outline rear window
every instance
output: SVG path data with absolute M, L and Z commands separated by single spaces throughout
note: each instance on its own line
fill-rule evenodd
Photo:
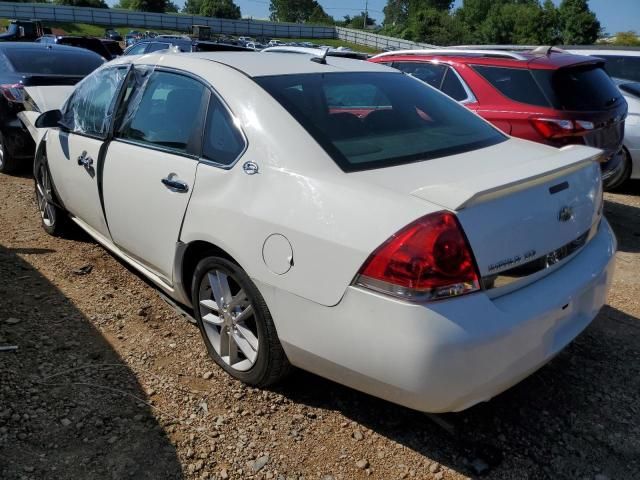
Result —
M 76 52 L 69 52 L 68 50 L 44 49 L 24 49 L 16 48 L 12 49 L 6 48 L 4 52 L 9 61 L 13 65 L 15 72 L 36 74 L 57 75 L 85 76 L 103 64 L 104 60 L 96 54 L 89 51 L 81 50 L 80 49 Z
M 611 77 L 635 81 L 640 83 L 640 57 L 608 55 L 595 54 L 595 56 L 602 58 L 606 63 L 605 68 Z
M 356 171 L 415 162 L 466 152 L 497 144 L 507 139 L 504 135 L 457 103 L 410 76 L 394 73 L 365 72 L 361 73 L 343 73 L 309 74 L 257 77 L 256 81 L 282 105 L 314 138 L 344 171 Z
M 476 65 L 472 67 L 476 71 L 504 95 L 512 100 L 532 105 L 547 107 L 551 106 L 549 101 L 543 93 L 533 77 L 531 71 L 527 69 L 519 69 L 499 67 L 483 66 Z
M 596 65 L 589 65 L 580 67 L 564 68 L 557 70 L 532 70 L 533 74 L 555 108 L 563 110 L 578 111 L 585 111 L 606 109 L 616 105 L 623 100 L 620 92 L 604 69 Z

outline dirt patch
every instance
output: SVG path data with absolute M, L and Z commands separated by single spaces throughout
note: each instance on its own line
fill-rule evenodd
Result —
M 269 391 L 249 388 L 229 378 L 207 357 L 197 329 L 169 308 L 144 280 L 80 233 L 74 240 L 50 238 L 41 230 L 33 199 L 33 182 L 27 178 L 0 176 L 0 345 L 18 345 L 18 352 L 0 352 L 0 479 L 239 478 L 276 479 L 462 479 L 488 469 L 486 478 L 504 479 L 581 478 L 602 480 L 640 478 L 640 234 L 640 188 L 638 183 L 631 184 L 626 194 L 608 195 L 605 210 L 619 238 L 618 266 L 610 301 L 588 330 L 546 367 L 496 399 L 449 418 L 460 427 L 458 437 L 452 437 L 425 416 L 354 391 L 301 371 L 277 388 Z

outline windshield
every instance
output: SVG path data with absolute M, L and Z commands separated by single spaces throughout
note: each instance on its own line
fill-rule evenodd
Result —
M 85 76 L 103 64 L 104 60 L 99 56 L 92 52 L 80 49 L 76 52 L 69 52 L 69 50 L 43 49 L 36 54 L 35 52 L 27 54 L 24 49 L 17 48 L 13 49 L 7 48 L 3 51 L 17 72 L 23 73 L 57 75 Z
M 597 64 L 577 67 L 565 68 L 557 70 L 532 70 L 533 75 L 554 107 L 560 109 L 574 111 L 602 110 L 615 106 L 622 100 L 622 96 L 611 79 L 603 68 Z
M 507 137 L 453 100 L 413 78 L 401 73 L 364 72 L 366 73 L 351 73 L 304 74 L 258 77 L 254 79 L 283 106 L 314 138 L 343 170 L 348 172 L 396 165 L 462 153 L 503 142 Z

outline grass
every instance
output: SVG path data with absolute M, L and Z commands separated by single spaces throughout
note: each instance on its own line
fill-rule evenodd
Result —
M 105 26 L 92 25 L 79 23 L 44 22 L 45 26 L 61 30 L 70 35 L 76 35 L 98 37 L 100 38 L 104 36 Z M 319 45 L 325 45 L 334 47 L 343 46 L 348 47 L 354 50 L 369 53 L 377 53 L 380 51 L 370 47 L 355 44 L 337 39 L 325 39 L 303 38 L 298 39 L 284 38 L 279 39 L 286 42 L 312 42 Z M 131 27 L 112 27 L 116 30 L 124 37 L 127 32 L 135 29 Z M 179 32 L 167 30 L 153 30 L 158 33 L 165 34 L 182 34 L 185 32 Z M 0 27 L 6 28 L 8 24 L 8 19 L 0 19 Z M 144 29 L 136 29 L 140 31 L 144 31 Z

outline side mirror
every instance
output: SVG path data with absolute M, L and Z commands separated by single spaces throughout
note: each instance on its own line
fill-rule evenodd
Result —
M 62 118 L 62 114 L 60 110 L 51 110 L 41 114 L 35 121 L 35 128 L 51 128 L 60 127 L 59 123 Z

